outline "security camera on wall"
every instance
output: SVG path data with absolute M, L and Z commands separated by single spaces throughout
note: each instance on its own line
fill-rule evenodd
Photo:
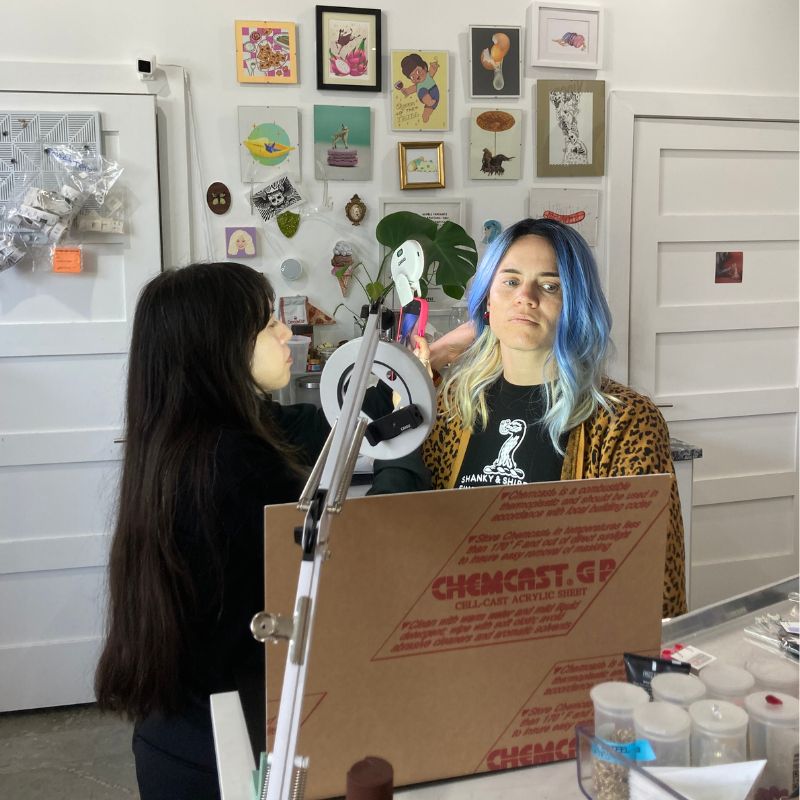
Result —
M 143 56 L 137 58 L 137 70 L 141 80 L 153 80 L 155 77 L 155 73 L 157 68 L 156 57 L 154 56 Z

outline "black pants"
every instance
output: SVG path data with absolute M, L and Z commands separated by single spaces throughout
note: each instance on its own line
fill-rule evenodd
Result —
M 195 705 L 179 716 L 163 717 L 159 715 L 153 715 L 135 725 L 132 745 L 141 800 L 219 800 L 220 794 L 209 706 Z

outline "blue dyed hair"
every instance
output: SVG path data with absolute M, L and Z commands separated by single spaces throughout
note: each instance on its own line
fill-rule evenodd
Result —
M 477 335 L 475 343 L 465 355 L 463 370 L 457 369 L 448 383 L 453 386 L 461 379 L 473 384 L 453 391 L 451 407 L 456 405 L 466 426 L 471 427 L 479 415 L 486 424 L 486 413 L 483 392 L 503 370 L 498 359 L 491 370 L 481 369 L 479 361 L 486 362 L 488 353 L 499 350 L 499 346 L 484 318 L 490 289 L 498 267 L 511 245 L 522 237 L 530 235 L 541 236 L 551 244 L 555 253 L 561 285 L 562 307 L 558 321 L 550 360 L 555 378 L 547 384 L 548 408 L 544 420 L 554 444 L 560 451 L 559 439 L 561 435 L 589 417 L 595 410 L 598 403 L 607 408 L 614 399 L 601 390 L 606 359 L 611 349 L 611 314 L 601 288 L 596 262 L 585 240 L 569 226 L 552 219 L 523 219 L 503 231 L 487 249 L 477 271 L 469 294 L 468 307 Z

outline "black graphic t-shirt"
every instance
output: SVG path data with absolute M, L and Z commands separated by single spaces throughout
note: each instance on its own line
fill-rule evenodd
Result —
M 455 487 L 462 488 L 491 485 L 507 485 L 560 480 L 563 457 L 555 449 L 547 431 L 540 422 L 546 408 L 545 385 L 521 386 L 510 384 L 502 377 L 485 392 L 489 415 L 486 430 L 475 430 L 471 435 Z

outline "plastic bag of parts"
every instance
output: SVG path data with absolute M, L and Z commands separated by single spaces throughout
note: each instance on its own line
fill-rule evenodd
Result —
M 61 146 L 48 149 L 48 155 L 62 167 L 64 174 L 59 191 L 47 190 L 30 181 L 22 187 L 6 208 L 5 218 L 1 220 L 0 271 L 20 264 L 29 249 L 33 257 L 31 263 L 34 270 L 52 268 L 49 248 L 63 241 L 79 213 L 92 198 L 100 207 L 124 169 L 120 165 L 101 156 L 85 155 L 72 148 Z M 110 213 L 117 216 L 116 227 L 124 226 L 124 204 L 121 200 Z M 122 213 L 122 223 L 118 220 Z
M 127 232 L 126 198 L 122 188 L 116 187 L 108 193 L 103 204 L 96 208 L 92 207 L 83 207 L 77 217 L 74 228 L 81 233 L 100 233 L 123 234 Z
M 0 272 L 10 268 L 16 265 L 25 257 L 27 248 L 18 238 L 9 233 L 2 233 L 0 236 Z
M 59 192 L 49 191 L 30 184 L 7 206 L 5 226 L 7 232 L 14 234 L 28 246 L 45 245 L 58 243 L 70 228 L 75 217 L 88 196 L 67 185 L 63 185 Z
M 77 190 L 84 194 L 93 196 L 98 205 L 103 205 L 107 194 L 123 172 L 123 168 L 117 163 L 98 155 L 87 154 L 66 146 L 50 147 L 47 154 L 63 168 L 67 176 L 65 183 L 69 183 Z

